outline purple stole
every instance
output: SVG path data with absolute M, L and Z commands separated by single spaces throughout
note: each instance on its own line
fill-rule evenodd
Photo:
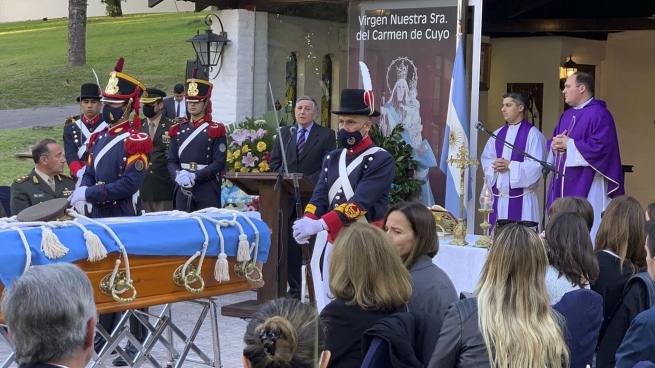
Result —
M 519 221 L 522 219 L 522 205 L 524 188 L 510 188 L 509 195 L 510 197 L 509 201 L 507 218 Z M 522 120 L 515 139 L 513 143 L 514 146 L 524 151 L 526 150 L 527 141 L 530 130 L 534 127 L 528 121 Z M 490 223 L 495 226 L 498 211 L 497 207 L 500 196 L 494 200 L 493 208 L 494 212 L 490 214 Z M 504 143 L 496 139 L 495 144 L 497 158 L 501 158 L 503 154 Z M 512 151 L 511 157 L 510 161 L 514 161 L 523 162 L 525 157 L 520 153 L 516 151 Z M 499 132 L 497 136 L 505 141 L 509 125 L 510 124 L 506 124 Z M 492 187 L 493 194 L 498 196 L 499 192 L 495 184 Z

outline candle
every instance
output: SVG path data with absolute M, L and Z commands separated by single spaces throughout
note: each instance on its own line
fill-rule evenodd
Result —
M 485 207 L 489 207 L 488 206 L 490 199 L 489 190 L 487 187 L 485 190 L 484 201 Z

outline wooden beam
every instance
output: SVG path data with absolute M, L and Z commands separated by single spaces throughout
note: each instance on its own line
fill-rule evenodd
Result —
M 572 18 L 550 19 L 514 19 L 510 20 L 494 19 L 488 19 L 483 25 L 484 32 L 497 33 L 533 33 L 542 32 L 549 33 L 572 32 L 605 32 L 618 31 L 641 30 L 655 30 L 655 20 L 643 17 L 637 18 Z

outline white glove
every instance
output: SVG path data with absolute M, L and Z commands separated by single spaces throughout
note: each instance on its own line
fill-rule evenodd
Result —
M 181 172 L 180 171 L 176 177 L 175 181 L 178 185 L 182 187 L 187 188 L 192 186 L 191 182 L 188 177 L 187 177 L 184 175 L 180 175 Z
M 193 186 L 195 183 L 195 174 L 192 173 L 186 170 L 181 170 L 177 172 L 175 181 L 179 185 L 186 188 Z
M 327 225 L 323 219 L 315 220 L 307 217 L 303 217 L 295 222 L 292 228 L 294 238 L 298 244 L 306 244 L 309 242 L 309 238 L 314 235 L 323 230 L 327 230 Z
M 82 179 L 84 174 L 86 170 L 86 166 L 84 166 L 76 173 L 77 179 L 78 177 L 76 184 L 76 188 L 79 188 L 81 185 Z
M 86 199 L 85 194 L 87 188 L 86 186 L 82 186 L 78 188 L 73 192 L 73 193 L 68 199 L 71 204 L 71 205 L 75 206 L 76 203 L 81 202 L 85 202 Z
M 83 201 L 79 201 L 73 205 L 73 209 L 80 214 L 86 216 L 86 215 L 91 213 L 92 209 L 92 205 L 90 203 Z

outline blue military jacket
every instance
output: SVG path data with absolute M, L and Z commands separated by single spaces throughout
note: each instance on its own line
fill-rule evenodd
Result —
M 148 134 L 140 133 L 130 127 L 130 122 L 126 121 L 96 134 L 90 138 L 90 153 L 89 160 L 81 185 L 88 187 L 85 194 L 87 202 L 91 203 L 94 208 L 93 217 L 121 216 L 136 215 L 132 197 L 140 188 L 145 178 L 149 160 L 148 155 L 152 147 L 152 142 Z M 112 209 L 109 213 L 105 213 L 107 209 Z
M 86 144 L 91 134 L 104 129 L 108 125 L 103 122 L 101 117 L 99 116 L 89 122 L 83 115 L 76 121 L 69 123 L 64 126 L 63 134 L 64 150 L 67 163 L 73 175 L 76 175 L 77 171 L 83 167 L 88 159 L 88 150 L 86 149 Z M 85 147 L 82 151 L 81 147 Z

